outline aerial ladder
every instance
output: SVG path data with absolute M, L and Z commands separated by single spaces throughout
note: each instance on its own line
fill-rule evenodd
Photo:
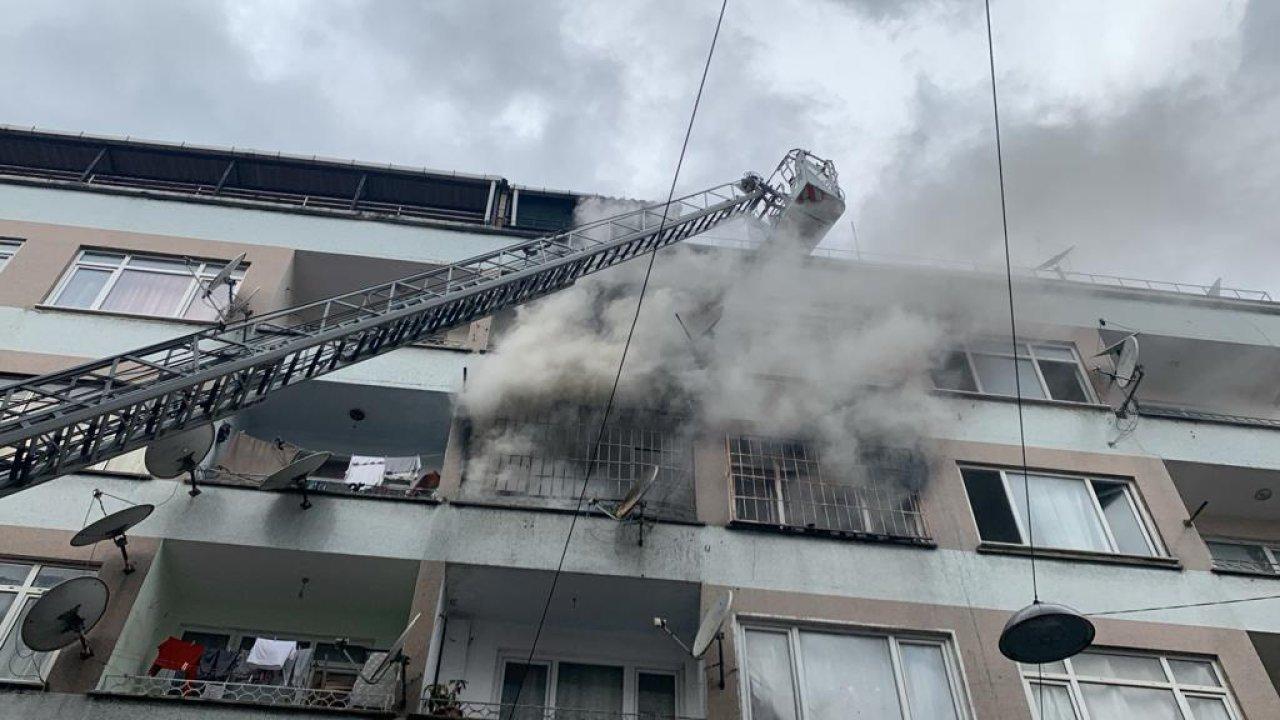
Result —
M 644 207 L 544 237 L 532 239 L 403 278 L 317 301 L 224 324 L 0 388 L 0 498 L 121 455 L 182 431 L 228 417 L 284 389 L 420 341 L 429 336 L 567 287 L 579 279 L 738 219 L 750 218 L 773 227 L 772 236 L 810 251 L 845 209 L 833 164 L 801 150 L 792 150 L 768 179 L 754 174 L 661 204 Z

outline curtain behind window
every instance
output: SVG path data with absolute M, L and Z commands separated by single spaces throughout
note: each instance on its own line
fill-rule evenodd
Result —
M 600 717 L 594 713 L 621 714 L 623 706 L 623 669 L 619 667 L 601 666 L 561 662 L 559 666 L 556 690 L 556 716 L 558 720 L 586 720 Z M 587 711 L 582 713 L 573 713 L 575 709 Z

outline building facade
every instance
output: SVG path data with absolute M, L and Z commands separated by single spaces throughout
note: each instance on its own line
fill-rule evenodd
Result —
M 931 424 L 915 447 L 868 447 L 854 461 L 802 436 L 778 436 L 756 417 L 694 423 L 668 413 L 622 406 L 612 414 L 588 474 L 600 407 L 562 405 L 474 420 L 457 403 L 472 368 L 517 317 L 487 318 L 288 390 L 220 425 L 195 497 L 182 481 L 150 478 L 138 452 L 0 499 L 0 718 L 320 717 L 343 714 L 603 720 L 635 716 L 767 720 L 841 717 L 978 720 L 1158 718 L 1261 720 L 1280 717 L 1280 600 L 1236 601 L 1280 592 L 1280 413 L 1273 381 L 1280 366 L 1280 305 L 1261 293 L 1045 271 L 1016 276 L 1020 351 L 1012 358 L 1003 274 L 816 256 L 813 273 L 837 274 L 892 305 L 946 308 L 959 287 L 983 319 L 929 361 Z M 516 186 L 503 178 L 3 128 L 0 132 L 0 386 L 208 326 L 222 313 L 275 311 L 439 266 L 573 224 L 578 195 Z M 1099 631 L 1093 649 L 1062 664 L 1023 668 L 999 655 L 997 639 L 1009 615 L 1032 600 L 1031 554 L 1041 597 L 1090 613 Z M 112 592 L 105 616 L 87 636 L 95 654 L 30 652 L 18 631 L 29 604 L 62 579 L 96 574 Z M 72 548 L 70 538 L 88 522 L 132 502 L 157 509 L 128 536 L 133 573 L 110 544 Z M 301 509 L 298 493 L 260 491 L 262 478 L 307 450 L 333 453 L 307 484 L 312 508 Z M 1144 376 L 1131 402 L 1103 348 L 1136 331 Z M 581 499 L 617 500 L 655 466 L 657 474 L 638 521 L 618 522 Z M 732 593 L 729 616 L 702 657 L 687 652 L 704 616 Z M 231 303 L 203 292 L 205 280 L 243 253 Z M 530 441 L 471 461 L 512 427 Z M 290 649 L 288 664 L 247 661 L 274 643 Z M 402 664 L 378 662 L 407 627 Z M 1015 374 L 1024 396 L 1020 436 Z M 173 664 L 187 650 L 205 662 Z

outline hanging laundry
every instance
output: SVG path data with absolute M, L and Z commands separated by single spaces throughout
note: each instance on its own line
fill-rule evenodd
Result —
M 250 650 L 246 662 L 251 667 L 257 670 L 281 670 L 289 659 L 297 651 L 297 642 L 277 640 L 265 638 L 257 638 Z
M 385 474 L 386 458 L 369 456 L 352 455 L 344 480 L 345 484 L 352 486 L 377 486 L 382 484 Z
M 226 648 L 211 647 L 206 649 L 199 662 L 198 679 L 210 681 L 225 681 L 230 675 L 234 667 L 241 659 L 242 651 L 233 650 Z
M 384 476 L 387 481 L 391 481 L 408 484 L 416 481 L 421 470 L 421 458 L 417 456 L 408 456 L 406 457 L 386 457 L 385 462 Z
M 149 675 L 155 676 L 162 670 L 171 670 L 190 680 L 196 679 L 204 649 L 203 645 L 184 641 L 174 637 L 169 637 L 157 647 L 157 655 L 149 670 Z
M 315 650 L 311 648 L 299 648 L 296 653 L 292 665 L 284 672 L 283 685 L 295 687 L 304 687 L 306 683 Z

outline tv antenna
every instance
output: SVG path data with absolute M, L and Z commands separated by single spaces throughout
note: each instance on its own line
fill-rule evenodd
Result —
M 639 546 L 644 547 L 644 526 L 645 520 L 644 511 L 645 507 L 644 498 L 656 482 L 660 469 L 658 465 L 653 465 L 651 470 L 640 480 L 634 483 L 623 498 L 611 509 L 593 498 L 589 504 L 595 507 L 607 516 L 617 521 L 625 523 L 633 523 L 639 525 Z
M 1118 417 L 1127 417 L 1130 407 L 1133 405 L 1137 390 L 1145 374 L 1143 367 L 1139 362 L 1140 349 L 1137 332 L 1129 334 L 1098 352 L 1095 357 L 1109 356 L 1113 361 L 1114 372 L 1099 371 L 1111 378 L 1112 383 L 1123 390 L 1127 390 L 1125 398 L 1117 412 Z
M 105 611 L 109 597 L 109 591 L 105 583 L 95 577 L 84 576 L 63 582 L 48 591 L 33 604 L 22 624 L 21 639 L 26 646 L 36 652 L 49 652 L 61 649 L 78 641 L 81 647 L 80 658 L 85 659 L 94 655 L 85 636 L 98 623 Z
M 165 479 L 175 478 L 185 473 L 189 474 L 192 486 L 189 495 L 193 497 L 201 493 L 197 480 L 197 471 L 199 463 L 209 452 L 214 442 L 214 431 L 211 424 L 203 424 L 158 439 L 146 447 L 144 463 L 149 473 L 155 477 Z
M 134 572 L 135 566 L 130 562 L 127 552 L 127 531 L 147 518 L 156 508 L 150 504 L 137 504 L 107 515 L 83 528 L 72 537 L 69 545 L 76 547 L 92 545 L 105 540 L 111 540 L 120 550 L 124 563 L 123 572 L 127 574 Z M 94 490 L 94 498 L 100 500 L 102 494 L 101 490 Z
M 275 491 L 284 490 L 291 487 L 300 489 L 302 496 L 301 508 L 308 509 L 312 506 L 307 493 L 306 481 L 308 477 L 319 469 L 331 456 L 331 452 L 316 452 L 299 458 L 270 474 L 259 486 L 260 490 Z
M 702 659 L 713 641 L 717 644 L 718 662 L 711 666 L 719 669 L 719 689 L 725 689 L 725 670 L 722 627 L 731 612 L 733 597 L 733 591 L 729 590 L 722 594 L 702 618 L 692 645 L 685 645 L 669 627 L 668 619 L 656 616 L 653 620 L 654 626 L 662 630 L 694 659 Z

